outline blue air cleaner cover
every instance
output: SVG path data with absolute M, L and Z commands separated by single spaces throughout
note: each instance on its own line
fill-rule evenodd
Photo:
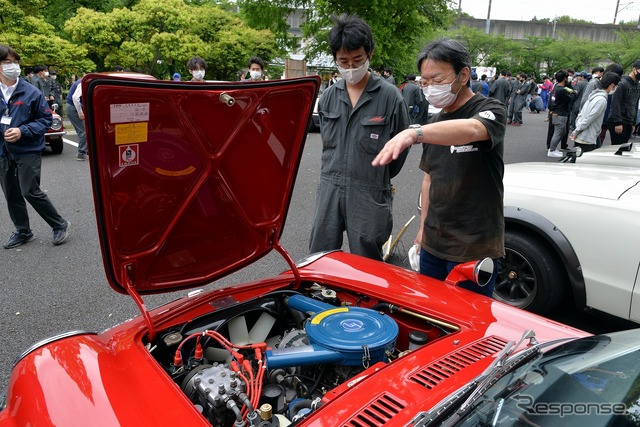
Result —
M 287 299 L 287 306 L 311 316 L 304 327 L 309 344 L 270 349 L 266 353 L 266 359 L 269 369 L 316 364 L 334 363 L 341 365 L 368 367 L 376 362 L 388 362 L 388 352 L 393 351 L 399 332 L 398 324 L 390 317 L 380 312 L 370 309 L 358 307 L 336 307 L 326 303 L 300 295 L 293 295 Z
M 362 365 L 363 361 L 371 363 L 376 363 L 380 361 L 388 361 L 386 351 L 392 351 L 399 333 L 398 325 L 392 318 L 380 312 L 366 308 L 354 307 L 340 307 L 319 312 L 306 323 L 305 329 L 311 343 L 339 353 L 343 356 L 344 361 L 340 364 L 354 366 Z

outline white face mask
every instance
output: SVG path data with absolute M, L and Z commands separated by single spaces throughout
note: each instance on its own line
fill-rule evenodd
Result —
M 45 77 L 48 77 L 49 76 L 49 72 L 47 71 L 44 72 Z
M 12 63 L 10 64 L 3 64 L 2 67 L 2 73 L 7 79 L 12 80 L 16 80 L 19 76 L 21 72 L 20 66 L 21 65 Z
M 205 70 L 194 70 L 192 73 L 193 77 L 197 80 L 201 80 L 203 79 L 205 74 Z
M 430 85 L 425 88 L 423 88 L 423 92 L 428 102 L 432 105 L 437 108 L 445 108 L 453 104 L 457 97 L 458 93 L 462 87 L 455 93 L 451 93 L 452 83 L 447 84 L 435 85 Z
M 338 64 L 337 68 L 343 79 L 350 84 L 354 85 L 360 82 L 364 77 L 368 71 L 369 67 L 369 60 L 367 59 L 364 64 L 359 67 L 354 69 L 350 68 L 346 69 L 341 67 Z
M 260 79 L 262 77 L 262 73 L 263 72 L 259 71 L 252 70 L 251 72 L 250 70 L 250 75 L 251 79 L 256 80 Z
M 58 75 L 53 75 L 50 77 L 54 80 L 56 80 L 57 76 Z

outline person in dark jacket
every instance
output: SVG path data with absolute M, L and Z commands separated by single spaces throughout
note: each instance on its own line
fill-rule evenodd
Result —
M 415 82 L 416 77 L 415 74 L 408 74 L 406 80 L 401 89 L 401 92 L 408 109 L 412 124 L 416 124 L 419 123 L 424 114 L 424 110 L 428 107 L 422 91 Z
M 48 197 L 40 188 L 41 156 L 45 146 L 44 135 L 52 122 L 52 113 L 41 91 L 20 78 L 20 55 L 7 45 L 0 45 L 0 88 L 2 92 L 2 107 L 0 153 L 0 184 L 6 199 L 10 217 L 16 229 L 4 245 L 4 249 L 10 249 L 28 242 L 34 238 L 30 225 L 25 199 L 49 225 L 53 230 L 53 245 L 60 245 L 66 240 L 70 222 L 60 216 Z
M 612 145 L 619 145 L 628 142 L 634 129 L 640 94 L 640 87 L 638 82 L 640 78 L 640 60 L 636 60 L 632 67 L 632 71 L 627 75 L 622 77 L 617 89 L 613 92 L 608 120 L 608 126 Z
M 494 98 L 502 102 L 506 107 L 510 91 L 510 82 L 509 78 L 510 74 L 506 69 L 501 71 L 498 79 L 494 81 L 490 89 L 489 96 Z

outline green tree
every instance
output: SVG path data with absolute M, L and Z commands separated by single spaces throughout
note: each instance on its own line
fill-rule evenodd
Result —
M 23 67 L 30 67 L 36 65 L 43 64 L 55 67 L 60 74 L 78 72 L 93 67 L 92 62 L 86 58 L 87 54 L 86 50 L 54 34 L 54 27 L 43 19 L 40 13 L 46 2 L 39 0 L 32 1 L 22 0 L 11 2 L 5 0 L 0 0 L 0 42 L 11 46 L 20 54 Z
M 83 8 L 78 9 L 76 16 L 67 21 L 65 28 L 74 41 L 86 47 L 90 57 L 96 64 L 99 70 L 108 70 L 119 64 L 134 71 L 138 71 L 164 78 L 176 71 L 186 74 L 186 63 L 191 56 L 202 56 L 208 63 L 207 78 L 222 80 L 235 79 L 236 71 L 244 67 L 249 57 L 258 53 L 267 62 L 274 57 L 276 50 L 275 38 L 270 31 L 250 29 L 239 17 L 213 4 L 192 5 L 180 0 L 142 0 L 130 8 L 118 8 L 106 13 Z
M 139 0 L 40 0 L 36 3 L 40 3 L 43 17 L 50 24 L 54 26 L 56 34 L 60 34 L 63 30 L 65 22 L 76 14 L 77 10 L 82 7 L 97 11 L 108 12 L 115 8 L 130 7 Z

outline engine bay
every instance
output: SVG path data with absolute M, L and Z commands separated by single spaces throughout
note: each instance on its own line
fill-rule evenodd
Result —
M 293 426 L 338 394 L 338 390 L 347 389 L 354 383 L 407 353 L 457 330 L 457 326 L 363 295 L 334 289 L 314 283 L 303 286 L 301 291 L 286 290 L 273 292 L 256 299 L 240 302 L 230 296 L 211 303 L 215 310 L 185 323 L 160 332 L 156 345 L 150 349 L 153 356 L 207 420 L 214 426 Z

